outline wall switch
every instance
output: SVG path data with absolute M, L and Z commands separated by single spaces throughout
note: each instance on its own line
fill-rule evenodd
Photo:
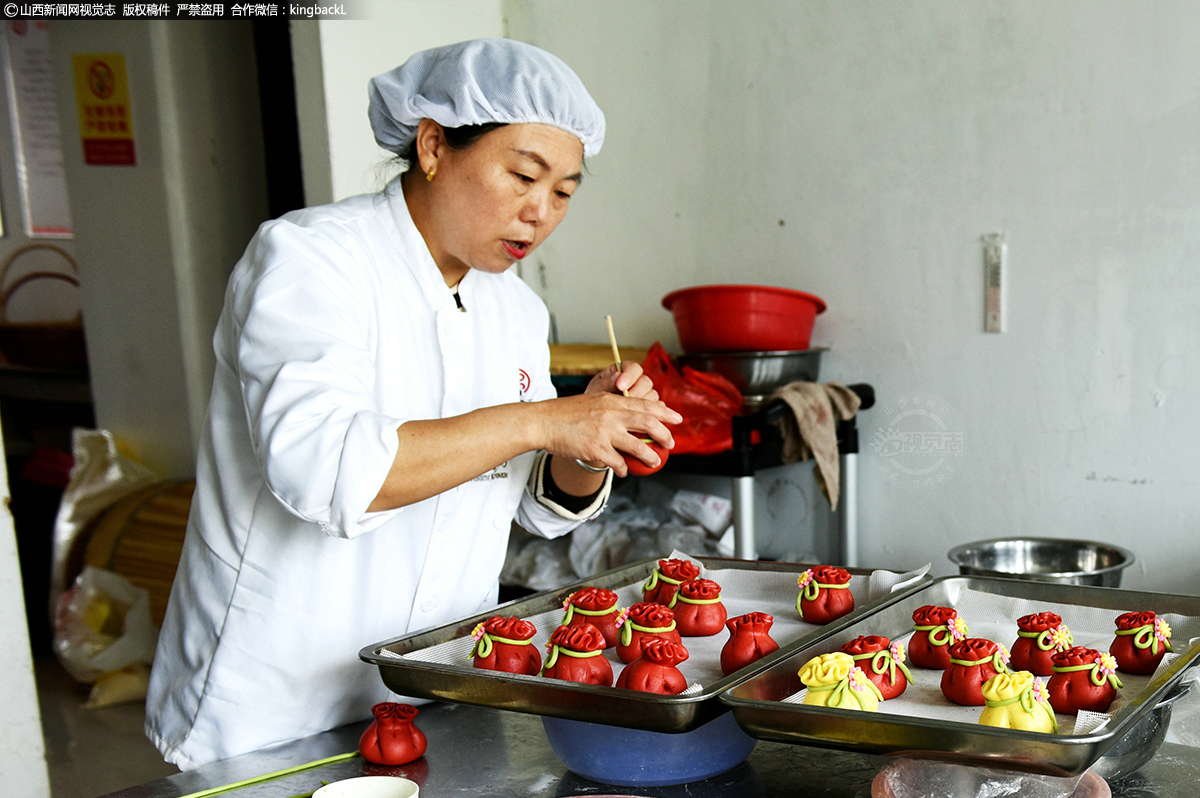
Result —
M 1006 331 L 1006 237 L 1004 232 L 982 235 L 983 251 L 985 295 L 985 318 L 984 331 L 998 333 Z

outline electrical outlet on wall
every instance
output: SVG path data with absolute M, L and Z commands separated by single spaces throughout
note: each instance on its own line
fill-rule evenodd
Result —
M 985 300 L 985 332 L 999 333 L 1006 331 L 1006 274 L 1007 270 L 1006 255 L 1006 234 L 1001 232 L 982 235 L 984 272 Z

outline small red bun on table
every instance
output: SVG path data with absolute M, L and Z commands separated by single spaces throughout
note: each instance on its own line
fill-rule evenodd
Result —
M 696 579 L 681 584 L 676 595 L 676 604 L 673 610 L 678 630 L 682 636 L 697 637 L 717 635 L 725 626 L 727 612 L 721 600 L 721 587 L 716 581 L 705 579 Z
M 1107 711 L 1122 685 L 1115 672 L 1117 666 L 1114 656 L 1081 646 L 1076 646 L 1066 651 L 1057 653 L 1053 656 L 1054 672 L 1048 683 L 1049 702 L 1056 712 L 1064 714 L 1076 714 L 1081 710 L 1103 713 Z
M 476 642 L 472 652 L 475 668 L 536 676 L 541 669 L 541 655 L 532 640 L 537 628 L 530 622 L 516 617 L 494 616 L 476 626 L 472 636 Z
M 1028 671 L 1038 676 L 1051 676 L 1053 671 L 1052 657 L 1055 653 L 1069 649 L 1073 644 L 1073 637 L 1068 627 L 1063 625 L 1061 616 L 1052 612 L 1042 612 L 1023 616 L 1018 619 L 1018 638 L 1011 650 L 1011 666 L 1014 671 Z
M 680 643 L 675 643 L 659 638 L 649 638 L 642 642 L 642 653 L 637 659 L 625 666 L 617 680 L 617 686 L 646 693 L 657 693 L 661 695 L 677 695 L 687 689 L 687 679 L 675 666 L 688 658 L 688 650 Z
M 849 586 L 851 575 L 847 570 L 835 566 L 821 565 L 809 569 L 800 574 L 797 581 L 800 590 L 797 596 L 796 608 L 802 620 L 808 623 L 823 625 L 854 611 L 854 598 Z
M 565 614 L 561 624 L 566 626 L 590 624 L 598 628 L 605 638 L 607 648 L 615 645 L 619 637 L 616 622 L 621 609 L 617 606 L 618 596 L 613 590 L 589 586 L 580 589 L 569 595 L 563 602 Z
M 618 620 L 619 638 L 616 647 L 616 654 L 622 663 L 630 663 L 641 655 L 642 646 L 646 640 L 657 637 L 667 641 L 682 644 L 682 642 L 672 610 L 665 606 L 652 602 L 640 602 L 630 607 L 624 617 Z
M 668 449 L 650 437 L 644 437 L 640 439 L 659 456 L 659 464 L 655 466 L 650 466 L 634 455 L 622 451 L 622 456 L 627 466 L 629 474 L 635 476 L 646 476 L 656 473 L 664 467 L 668 459 L 669 453 Z
M 547 645 L 547 657 L 540 675 L 546 677 L 594 685 L 613 686 L 612 666 L 604 656 L 606 644 L 604 636 L 598 628 L 588 623 L 570 626 L 560 626 L 553 632 Z
M 685 559 L 663 559 L 658 561 L 658 566 L 642 587 L 643 601 L 656 603 L 669 607 L 675 607 L 677 590 L 681 584 L 698 578 L 701 570 L 697 564 Z
M 412 705 L 393 702 L 384 702 L 372 706 L 373 720 L 360 737 L 359 750 L 364 759 L 376 765 L 397 766 L 407 764 L 423 756 L 427 748 L 427 738 L 413 722 L 418 710 Z
M 1115 658 L 1119 671 L 1135 674 L 1153 674 L 1167 652 L 1174 652 L 1170 642 L 1171 631 L 1167 622 L 1151 611 L 1125 613 L 1117 617 L 1114 642 L 1109 646 L 1109 652 Z
M 769 634 L 773 621 L 773 616 L 763 612 L 752 612 L 728 620 L 726 624 L 731 636 L 722 649 L 720 656 L 720 664 L 723 675 L 728 676 L 744 667 L 777 650 L 779 646 Z
M 996 674 L 1008 672 L 1009 655 L 1006 649 L 993 641 L 980 638 L 970 638 L 954 644 L 949 648 L 950 662 L 942 677 L 941 688 L 946 699 L 964 706 L 985 706 L 985 700 L 982 690 L 983 685 Z
M 894 698 L 902 695 L 913 678 L 904 663 L 906 657 L 903 644 L 899 641 L 893 644 L 888 637 L 875 635 L 857 637 L 842 646 L 841 651 L 851 656 L 855 664 L 878 689 L 883 700 Z
M 940 670 L 945 670 L 950 664 L 949 646 L 966 638 L 968 631 L 967 623 L 960 617 L 955 609 L 943 606 L 925 605 L 913 612 L 912 617 L 915 633 L 909 643 L 909 658 L 914 665 L 925 668 Z

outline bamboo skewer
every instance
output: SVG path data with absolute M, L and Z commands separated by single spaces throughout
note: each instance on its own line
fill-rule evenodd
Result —
M 617 367 L 618 377 L 622 369 L 621 359 L 615 336 L 611 315 L 606 315 L 606 320 L 607 330 L 612 350 L 614 361 Z M 623 396 L 629 396 L 628 390 L 622 390 Z

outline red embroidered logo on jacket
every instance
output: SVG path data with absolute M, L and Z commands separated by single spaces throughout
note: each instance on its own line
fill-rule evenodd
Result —
M 518 369 L 519 383 L 519 388 L 522 398 L 526 392 L 528 392 L 531 386 L 531 380 L 529 374 L 523 369 Z

